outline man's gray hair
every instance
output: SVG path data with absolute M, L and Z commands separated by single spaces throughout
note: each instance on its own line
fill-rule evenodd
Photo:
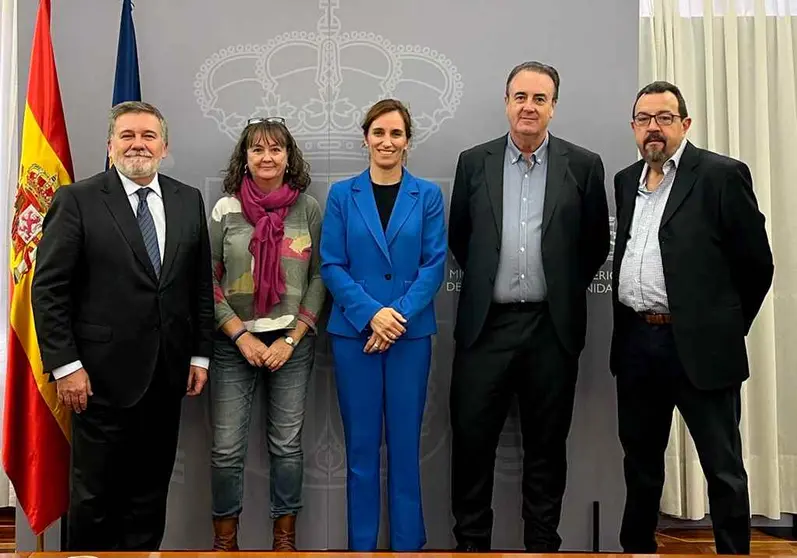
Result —
M 536 61 L 528 61 L 519 64 L 512 69 L 509 74 L 506 82 L 505 95 L 509 96 L 509 87 L 514 77 L 519 73 L 523 71 L 529 71 L 540 74 L 547 75 L 554 82 L 554 89 L 552 101 L 557 102 L 559 95 L 560 79 L 558 71 L 552 66 Z
M 110 141 L 113 135 L 116 121 L 120 116 L 130 113 L 146 113 L 151 114 L 158 118 L 161 126 L 161 134 L 165 145 L 168 145 L 168 125 L 163 115 L 158 108 L 148 103 L 139 101 L 126 101 L 113 106 L 109 115 L 109 123 L 107 141 Z

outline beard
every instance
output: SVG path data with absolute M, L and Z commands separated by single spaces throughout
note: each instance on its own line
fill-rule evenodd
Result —
M 115 167 L 125 176 L 132 179 L 152 176 L 158 171 L 161 160 L 150 155 L 138 156 L 134 158 L 129 158 L 123 154 L 114 158 L 113 162 Z M 148 156 L 151 158 L 143 158 Z
M 657 164 L 666 161 L 667 157 L 666 151 L 667 143 L 665 138 L 658 134 L 652 134 L 645 138 L 642 148 L 641 153 L 644 160 L 648 163 L 655 163 Z M 649 146 L 653 141 L 658 141 L 662 143 L 663 147 L 661 149 Z

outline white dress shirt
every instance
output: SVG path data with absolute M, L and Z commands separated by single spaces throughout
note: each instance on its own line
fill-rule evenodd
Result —
M 153 219 L 156 231 L 161 262 L 163 262 L 166 233 L 166 218 L 161 189 L 158 180 L 157 173 L 153 179 L 146 187 L 151 188 L 153 192 L 147 196 L 146 201 Z M 142 187 L 117 171 L 133 212 L 136 216 L 139 202 L 139 198 L 136 192 Z M 78 360 L 52 370 L 52 375 L 56 380 L 64 377 L 78 370 L 83 367 L 82 362 Z M 209 358 L 196 356 L 191 358 L 191 365 L 209 369 Z

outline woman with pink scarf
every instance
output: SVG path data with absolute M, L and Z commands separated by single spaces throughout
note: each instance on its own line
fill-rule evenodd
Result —
M 271 516 L 273 520 L 273 550 L 295 551 L 295 521 L 302 504 L 303 458 L 301 443 L 307 386 L 313 364 L 316 325 L 326 291 L 321 279 L 319 253 L 321 210 L 316 200 L 304 192 L 310 182 L 309 168 L 282 118 L 259 118 L 248 121 L 231 156 L 223 185 L 226 194 L 216 203 L 211 215 L 210 230 L 217 332 L 209 375 L 213 434 L 211 464 L 212 508 L 214 531 L 214 550 L 238 551 L 237 530 L 242 507 L 244 467 L 253 400 L 258 381 L 264 380 L 268 420 L 267 430 L 271 486 Z

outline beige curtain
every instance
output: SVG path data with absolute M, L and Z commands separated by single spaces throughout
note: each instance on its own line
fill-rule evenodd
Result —
M 797 0 L 642 0 L 640 27 L 640 85 L 659 79 L 669 80 L 681 88 L 694 121 L 688 136 L 694 144 L 744 161 L 751 167 L 758 204 L 765 215 L 775 260 L 775 282 L 747 340 L 752 377 L 743 387 L 742 435 L 745 461 L 749 475 L 752 513 L 778 520 L 782 512 L 797 513 L 797 314 Z M 666 481 L 661 511 L 680 518 L 699 519 L 709 513 L 704 476 L 692 441 L 681 417 L 676 415 L 666 456 Z
M 5 379 L 7 358 L 6 351 L 8 335 L 9 281 L 8 265 L 9 255 L 10 221 L 18 173 L 17 118 L 17 90 L 18 86 L 17 67 L 17 0 L 0 0 L 0 209 L 0 232 L 0 263 L 0 309 L 0 412 L 4 405 Z M 0 507 L 15 505 L 14 492 L 4 472 L 0 466 Z

